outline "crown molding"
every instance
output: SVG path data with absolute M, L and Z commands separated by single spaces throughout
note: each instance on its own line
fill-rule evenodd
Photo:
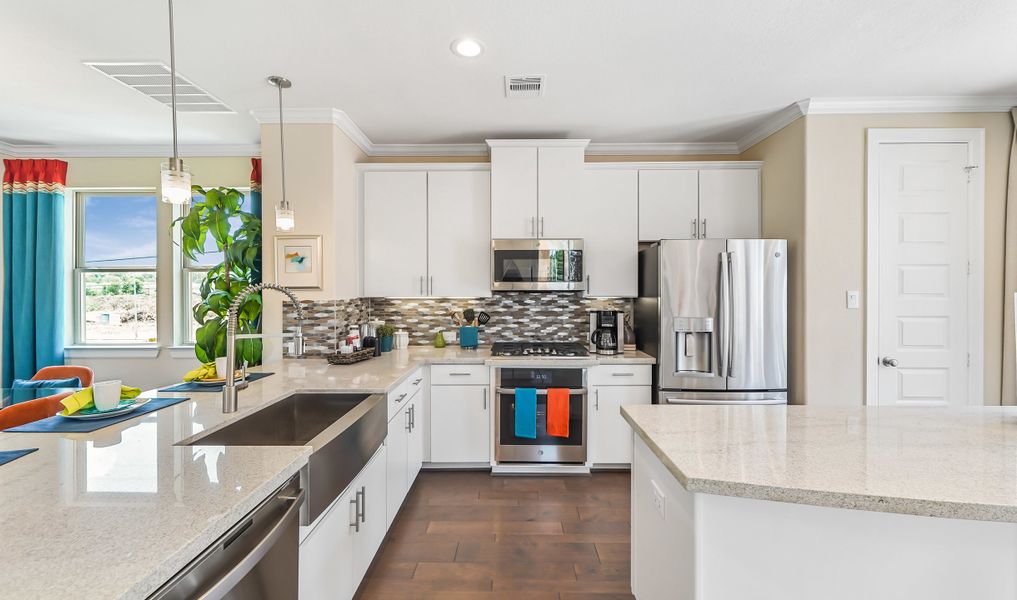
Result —
M 757 127 L 737 140 L 735 144 L 738 155 L 802 117 L 808 114 L 810 100 L 805 100 L 795 102 L 780 110 L 765 120 Z
M 87 158 L 100 157 L 119 158 L 142 157 L 168 157 L 172 155 L 172 148 L 171 144 L 159 145 L 62 145 L 16 144 L 0 141 L 0 153 L 14 158 Z M 178 153 L 182 158 L 203 157 L 257 157 L 261 154 L 260 144 L 223 144 L 221 145 L 187 145 L 179 147 Z
M 364 152 L 370 156 L 484 156 L 488 156 L 488 146 L 482 143 L 478 144 L 462 143 L 464 144 L 373 144 L 369 151 Z
M 880 97 L 850 97 L 844 98 L 832 97 L 807 99 L 807 114 L 841 114 L 912 113 L 954 113 L 977 112 L 1009 112 L 1017 103 L 1017 96 L 922 96 Z
M 674 142 L 672 143 L 591 143 L 587 148 L 586 155 L 624 155 L 647 156 L 727 155 L 734 155 L 740 152 L 737 144 L 733 142 Z
M 368 156 L 374 156 L 375 145 L 370 139 L 345 112 L 334 108 L 284 109 L 284 119 L 287 124 L 321 124 L 330 123 L 339 128 L 356 145 Z M 278 110 L 268 109 L 252 109 L 249 114 L 260 124 L 274 124 L 279 122 L 279 115 Z

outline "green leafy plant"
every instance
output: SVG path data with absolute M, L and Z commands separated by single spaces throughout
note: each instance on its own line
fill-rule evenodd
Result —
M 384 324 L 377 327 L 376 333 L 378 337 L 389 337 L 394 335 L 395 329 L 393 326 Z
M 200 286 L 200 301 L 192 307 L 192 316 L 199 325 L 196 333 L 195 355 L 203 363 L 213 362 L 216 357 L 226 356 L 226 336 L 228 308 L 240 292 L 249 285 L 260 281 L 262 223 L 259 217 L 244 211 L 244 194 L 233 188 L 220 187 L 209 189 L 193 186 L 193 192 L 202 196 L 202 200 L 194 202 L 186 215 L 173 221 L 171 230 L 179 225 L 181 247 L 185 256 L 192 260 L 205 253 L 205 245 L 209 235 L 215 242 L 215 247 L 224 257 L 222 262 L 210 268 Z M 254 294 L 245 300 L 238 313 L 238 333 L 256 333 L 260 327 L 262 311 L 261 294 Z M 251 365 L 260 364 L 262 352 L 261 339 L 244 339 L 237 342 L 237 357 Z

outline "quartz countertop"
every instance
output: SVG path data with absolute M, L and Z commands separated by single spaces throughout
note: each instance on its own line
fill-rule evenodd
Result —
M 146 598 L 301 468 L 312 451 L 310 447 L 181 446 L 176 444 L 205 434 L 298 391 L 387 393 L 424 364 L 504 364 L 503 359 L 492 359 L 489 348 L 470 350 L 414 346 L 352 365 L 332 366 L 323 359 L 288 359 L 253 370 L 275 373 L 252 383 L 239 393 L 239 411 L 223 415 L 220 392 L 163 393 L 159 396 L 190 397 L 188 401 L 87 434 L 0 433 L 0 451 L 34 447 L 40 450 L 0 467 L 0 535 L 4 548 L 4 577 L 0 579 L 0 600 L 65 597 L 124 599 Z M 653 359 L 639 352 L 581 360 L 584 367 L 599 364 L 652 363 Z M 143 395 L 154 396 L 158 390 L 148 390 Z
M 637 434 L 688 491 L 774 501 L 925 516 L 1017 523 L 1017 407 L 930 408 L 782 406 L 692 406 L 647 405 L 622 407 L 622 414 Z

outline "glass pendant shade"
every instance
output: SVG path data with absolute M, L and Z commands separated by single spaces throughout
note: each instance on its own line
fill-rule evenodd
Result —
M 276 229 L 279 231 L 286 232 L 293 231 L 295 224 L 295 218 L 294 211 L 288 207 L 278 206 L 276 209 Z
M 192 199 L 191 182 L 191 174 L 177 158 L 177 164 L 169 163 L 163 163 L 161 170 L 161 197 L 163 202 L 171 204 L 185 205 L 190 203 Z

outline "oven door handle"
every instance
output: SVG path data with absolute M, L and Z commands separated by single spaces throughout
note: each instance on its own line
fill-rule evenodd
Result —
M 588 394 L 588 388 L 568 388 L 569 394 L 572 395 L 580 395 L 584 396 Z M 499 387 L 495 389 L 497 394 L 514 394 L 517 388 L 505 388 Z M 537 389 L 536 392 L 538 396 L 542 396 L 547 395 L 548 391 L 547 389 Z

